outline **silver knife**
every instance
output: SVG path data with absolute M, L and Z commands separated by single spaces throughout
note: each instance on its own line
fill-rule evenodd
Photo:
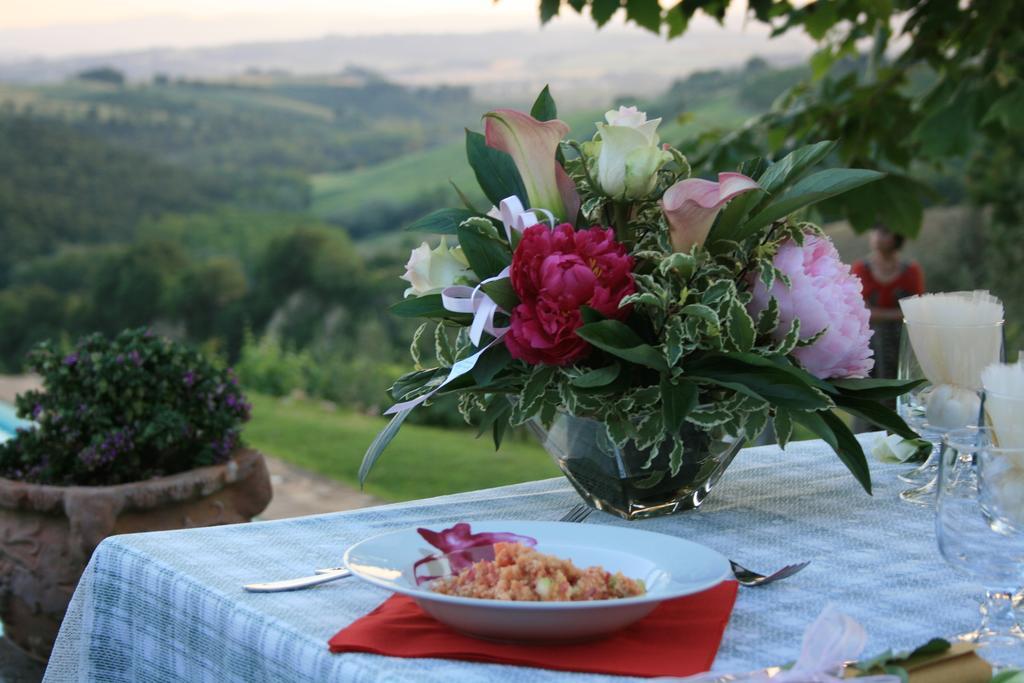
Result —
M 350 576 L 351 572 L 343 566 L 324 571 L 318 571 L 316 575 L 271 582 L 246 584 L 242 587 L 248 592 L 265 593 L 291 591 L 305 588 L 338 580 Z

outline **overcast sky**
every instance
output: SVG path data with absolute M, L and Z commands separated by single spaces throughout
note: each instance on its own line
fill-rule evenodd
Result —
M 391 0 L 0 0 L 0 56 L 59 56 L 95 52 L 110 52 L 155 47 L 178 47 L 318 37 L 327 34 L 357 34 L 490 31 L 505 28 L 525 28 L 539 31 L 536 0 Z M 554 20 L 558 25 L 588 27 L 587 22 L 566 6 L 562 11 L 567 17 Z

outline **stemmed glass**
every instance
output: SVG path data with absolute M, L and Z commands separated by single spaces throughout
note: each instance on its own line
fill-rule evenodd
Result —
M 921 392 L 924 386 L 920 386 L 897 397 L 897 412 L 910 428 L 920 435 L 925 423 L 925 405 L 921 398 Z M 897 380 L 922 380 L 924 376 L 911 346 L 907 328 L 904 323 L 901 328 L 898 356 Z M 936 446 L 929 454 L 926 460 L 910 470 L 898 475 L 899 479 L 913 485 L 922 485 L 935 478 L 938 468 L 938 450 Z
M 934 446 L 929 458 L 918 468 L 904 475 L 904 480 L 920 485 L 900 493 L 901 499 L 914 504 L 927 505 L 932 504 L 937 483 L 937 460 L 943 435 L 951 430 L 980 424 L 982 403 L 981 372 L 986 366 L 1003 360 L 1002 321 L 988 324 L 947 324 L 935 325 L 904 322 L 901 344 L 899 372 L 904 379 L 927 379 L 925 369 L 958 378 L 959 384 L 955 386 L 948 384 L 938 385 L 928 380 L 900 399 L 898 409 L 911 428 Z M 924 348 L 915 348 L 914 338 L 919 343 L 924 342 Z
M 992 429 L 985 427 L 971 427 L 945 433 L 940 459 L 936 517 L 938 546 L 945 560 L 956 569 L 980 583 L 985 589 L 985 599 L 981 606 L 981 622 L 977 628 L 961 638 L 979 643 L 984 649 L 982 655 L 994 665 L 1019 665 L 1024 662 L 1024 633 L 1014 609 L 1014 595 L 1024 584 L 1024 449 L 1001 448 L 995 445 Z

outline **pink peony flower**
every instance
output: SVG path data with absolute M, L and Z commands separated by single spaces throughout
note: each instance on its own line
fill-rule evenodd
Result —
M 832 242 L 826 238 L 808 236 L 803 247 L 791 241 L 783 244 L 774 258 L 774 265 L 790 278 L 792 286 L 788 287 L 777 279 L 769 292 L 759 278 L 754 280 L 753 297 L 747 309 L 755 317 L 765 310 L 771 297 L 777 298 L 780 309 L 780 322 L 773 334 L 777 340 L 786 335 L 794 319 L 800 319 L 800 339 L 807 339 L 827 328 L 825 334 L 812 345 L 796 349 L 793 354 L 806 370 L 821 379 L 867 376 L 874 364 L 870 344 L 869 311 L 862 298 L 860 281 L 841 260 Z
M 514 254 L 511 269 L 511 283 L 521 302 L 512 312 L 509 332 L 504 339 L 512 356 L 532 364 L 565 365 L 581 358 L 589 351 L 589 344 L 574 333 L 582 324 L 581 305 L 590 306 L 607 317 L 622 320 L 629 312 L 618 307 L 622 298 L 635 291 L 632 269 L 635 262 L 623 245 L 615 241 L 613 230 L 598 227 L 577 231 L 565 223 L 551 230 L 542 224 L 527 228 Z

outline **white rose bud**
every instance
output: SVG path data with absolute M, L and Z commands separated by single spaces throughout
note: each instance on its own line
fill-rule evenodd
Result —
M 647 196 L 655 187 L 657 170 L 672 158 L 671 154 L 661 149 L 656 129 L 661 122 L 661 118 L 648 121 L 645 113 L 638 111 L 636 107 L 621 107 L 617 110 L 610 110 L 605 115 L 607 123 L 596 123 L 600 138 L 597 166 L 597 180 L 603 193 L 615 199 L 637 199 Z
M 904 463 L 917 452 L 918 446 L 913 441 L 905 439 L 896 434 L 886 436 L 882 435 L 875 441 L 871 448 L 872 455 L 881 462 L 890 463 Z
M 420 296 L 438 292 L 442 289 L 472 277 L 472 273 L 460 246 L 451 248 L 447 245 L 445 237 L 442 237 L 439 246 L 432 251 L 426 241 L 411 252 L 410 258 L 406 265 L 406 273 L 400 278 L 409 282 L 411 286 L 405 290 L 404 296 Z

